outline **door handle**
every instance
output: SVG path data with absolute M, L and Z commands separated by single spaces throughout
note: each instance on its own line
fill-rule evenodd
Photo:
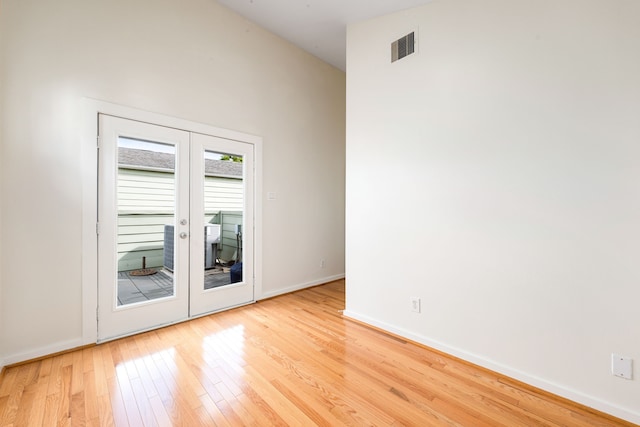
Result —
M 186 232 L 181 232 L 179 235 L 180 238 L 182 239 L 186 239 L 188 235 Z

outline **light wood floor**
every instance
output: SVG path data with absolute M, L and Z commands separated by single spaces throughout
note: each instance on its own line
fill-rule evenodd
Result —
M 0 426 L 110 425 L 123 426 L 169 426 L 312 425 L 515 426 L 622 426 L 630 424 L 585 409 L 495 374 L 343 318 L 340 311 L 344 308 L 344 281 L 339 281 L 200 319 L 31 363 L 7 369 L 0 383 Z

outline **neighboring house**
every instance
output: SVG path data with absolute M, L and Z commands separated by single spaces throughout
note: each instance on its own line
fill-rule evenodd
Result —
M 164 226 L 174 224 L 174 205 L 175 183 L 174 177 L 175 159 L 174 154 L 139 149 L 119 147 L 118 152 L 119 167 L 118 172 L 118 272 L 142 268 L 142 258 L 146 257 L 146 267 L 158 267 L 163 266 Z M 222 238 L 218 248 L 218 257 L 222 260 L 228 261 L 236 259 L 237 244 L 234 225 L 242 223 L 243 193 L 243 163 L 211 159 L 205 159 L 205 186 L 204 195 L 205 203 L 204 222 L 222 225 Z

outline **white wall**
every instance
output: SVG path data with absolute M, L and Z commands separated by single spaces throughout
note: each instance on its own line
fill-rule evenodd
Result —
M 0 264 L 0 375 L 5 365 L 4 359 L 5 349 L 4 326 L 4 314 L 5 310 L 3 304 L 2 291 L 3 275 Z M 3 238 L 2 233 L 2 196 L 4 183 L 5 181 L 2 173 L 2 169 L 0 169 L 0 260 L 3 260 L 2 245 Z M 2 152 L 2 141 L 1 130 L 0 132 L 0 165 L 3 157 Z M 0 129 L 2 129 L 1 113 L 2 109 L 2 105 L 0 103 Z M 2 74 L 2 60 L 0 55 L 0 77 Z M 0 93 L 2 90 L 2 86 L 0 86 Z M 0 47 L 1 45 L 1 39 L 0 41 Z
M 3 110 L 5 109 L 4 97 L 0 96 L 0 374 L 5 364 L 4 359 L 5 349 L 4 326 L 4 315 L 5 311 L 3 303 L 3 287 L 4 275 L 2 267 L 3 254 L 2 247 L 2 243 L 4 239 L 2 223 L 3 223 L 3 201 L 4 187 L 7 180 L 5 179 L 3 166 L 4 150 L 3 138 L 4 120 Z M 5 37 L 0 29 L 0 94 L 4 93 L 4 80 L 3 76 L 5 71 Z M 0 26 L 2 23 L 1 12 L 0 14 Z M 1 3 L 0 8 L 2 8 Z
M 348 27 L 347 91 L 347 314 L 608 412 L 640 423 L 640 250 L 640 120 L 640 3 L 633 0 L 482 0 L 478 1 L 446 0 Z M 390 65 L 390 42 L 417 29 L 420 52 Z M 635 359 L 635 380 L 629 381 L 610 375 L 610 356 L 613 351 Z M 422 314 L 410 312 L 409 297 L 422 297 Z
M 2 312 L 7 326 L 3 345 L 8 362 L 77 344 L 82 336 L 82 172 L 81 157 L 82 100 L 86 97 L 263 137 L 263 190 L 277 192 L 277 201 L 263 201 L 263 266 L 262 295 L 272 295 L 344 275 L 344 138 L 345 74 L 260 28 L 210 0 L 113 1 L 105 2 L 70 0 L 57 2 L 2 0 L 0 27 L 6 71 L 1 78 L 4 127 L 0 132 L 3 145 L 2 180 L 5 185 L 1 230 L 3 248 L 12 248 L 2 257 Z M 322 257 L 327 260 L 326 269 L 318 268 Z

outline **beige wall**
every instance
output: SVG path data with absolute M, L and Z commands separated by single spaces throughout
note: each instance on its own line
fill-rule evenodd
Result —
M 640 2 L 628 0 L 446 0 L 348 27 L 347 92 L 347 314 L 425 343 L 589 405 L 640 422 L 640 267 L 638 245 L 640 241 L 640 24 Z M 418 30 L 418 53 L 390 64 L 390 42 L 414 30 Z M 611 376 L 610 365 L 613 352 L 635 359 L 635 380 L 630 381 Z M 422 313 L 410 312 L 411 296 L 422 298 Z M 382 195 L 387 208 L 379 215 Z
M 4 321 L 3 297 L 3 281 L 4 275 L 0 268 L 0 373 L 5 365 L 4 359 L 5 353 Z M 0 225 L 2 224 L 2 213 L 3 209 L 2 206 L 4 182 L 4 177 L 2 173 L 2 169 L 0 169 Z M 2 105 L 0 101 L 0 168 L 2 163 L 3 153 L 2 134 L 1 129 L 3 128 L 2 121 Z M 2 246 L 3 238 L 2 228 L 0 227 L 0 260 L 4 259 L 3 258 Z M 0 55 L 0 83 L 2 80 L 2 60 Z M 2 41 L 0 38 L 0 49 L 2 49 Z M 2 92 L 2 85 L 0 85 L 0 92 Z
M 4 189 L 6 181 L 3 170 L 4 148 L 4 116 L 3 112 L 5 108 L 5 101 L 4 96 L 0 96 L 0 373 L 5 365 L 5 360 L 4 362 L 6 341 L 4 332 L 5 314 L 3 299 L 3 284 L 5 275 L 2 268 L 3 252 L 3 248 L 4 234 L 2 225 L 3 221 Z M 5 49 L 5 38 L 0 28 L 0 94 L 5 90 L 3 77 L 5 72 L 5 66 L 6 62 L 4 53 Z M 0 0 L 0 25 L 2 25 L 2 13 L 3 5 Z
M 0 82 L 3 127 L 0 133 L 2 144 L 2 246 L 12 250 L 1 258 L 2 316 L 7 327 L 1 342 L 7 360 L 13 361 L 25 356 L 76 344 L 82 334 L 82 221 L 83 217 L 81 145 L 96 142 L 80 140 L 82 98 L 91 98 L 263 137 L 263 190 L 278 193 L 277 201 L 263 201 L 263 240 L 256 243 L 263 248 L 262 295 L 273 295 L 344 274 L 344 136 L 345 74 L 252 24 L 210 0 L 118 1 L 101 2 L 77 0 L 55 2 L 3 0 L 0 8 L 3 72 Z M 327 268 L 319 269 L 323 257 Z

